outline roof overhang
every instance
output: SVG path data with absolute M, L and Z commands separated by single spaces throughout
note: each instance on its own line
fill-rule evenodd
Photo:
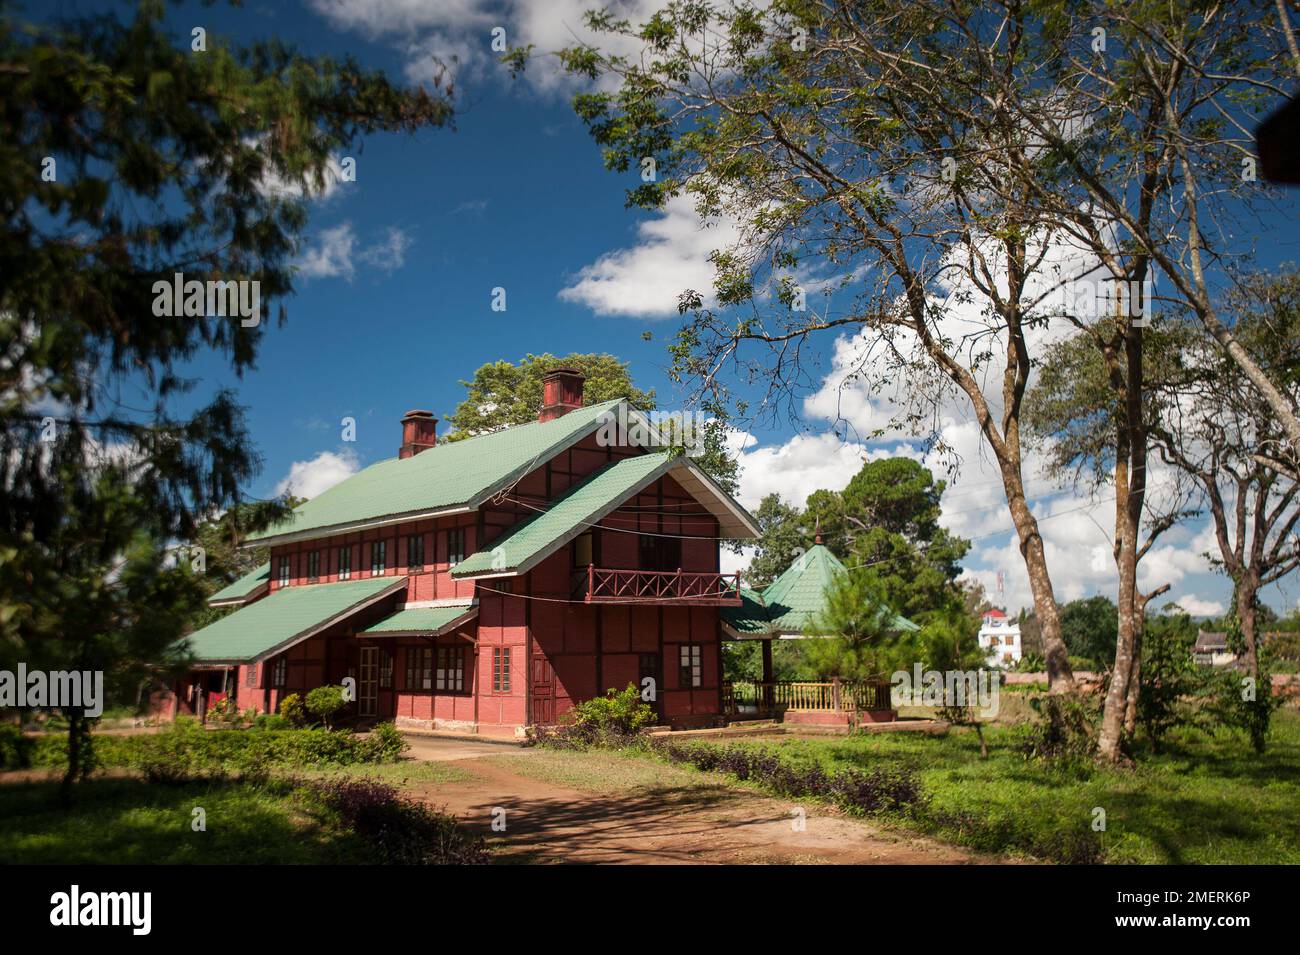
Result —
M 313 528 L 253 539 L 246 539 L 239 545 L 242 549 L 323 539 L 385 526 L 460 514 L 471 513 L 479 506 L 461 504 L 447 507 L 406 512 L 359 521 Z
M 245 660 L 229 661 L 235 663 L 257 663 L 279 654 L 308 639 L 336 624 L 406 588 L 409 584 L 406 576 L 395 577 L 392 585 L 325 619 L 281 642 Z M 215 661 L 203 661 L 210 664 Z
M 207 605 L 214 608 L 233 607 L 242 606 L 265 595 L 269 590 L 270 584 L 268 580 L 259 584 L 245 595 L 219 600 L 208 600 Z
M 370 628 L 357 634 L 360 639 L 385 639 L 395 637 L 407 637 L 411 636 L 432 638 L 448 634 L 458 630 L 478 616 L 479 609 L 477 603 L 468 605 L 437 607 L 412 607 L 408 604 L 397 608 L 392 616 L 397 616 L 408 610 L 447 610 L 447 614 L 441 615 L 449 618 L 435 626 L 427 627 L 413 627 L 389 630 L 376 630 Z M 462 610 L 460 614 L 450 615 L 454 610 Z M 467 635 L 461 634 L 467 639 L 474 640 Z

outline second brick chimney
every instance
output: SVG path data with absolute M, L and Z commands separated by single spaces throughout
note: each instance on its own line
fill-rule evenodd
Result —
M 558 368 L 549 370 L 543 378 L 543 399 L 538 421 L 544 422 L 552 420 L 583 406 L 583 393 L 585 377 L 581 372 L 573 369 Z
M 403 459 L 411 457 L 436 445 L 436 430 L 437 420 L 431 411 L 423 410 L 410 410 L 402 417 L 402 443 L 399 450 L 399 458 Z

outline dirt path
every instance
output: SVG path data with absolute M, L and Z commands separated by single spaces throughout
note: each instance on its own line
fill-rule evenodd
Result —
M 455 765 L 472 777 L 463 781 L 412 786 L 412 792 L 431 804 L 443 807 L 489 838 L 498 862 L 530 862 L 681 864 L 738 863 L 947 864 L 989 861 L 927 839 L 895 835 L 864 822 L 836 816 L 819 809 L 807 809 L 803 831 L 795 829 L 795 803 L 760 796 L 713 782 L 653 786 L 602 793 L 565 786 L 513 771 L 510 759 L 488 757 L 460 759 Z M 497 808 L 505 810 L 505 832 L 493 832 L 490 824 Z

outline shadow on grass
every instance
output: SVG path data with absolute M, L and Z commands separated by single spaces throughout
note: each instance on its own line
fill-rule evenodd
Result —
M 57 782 L 12 782 L 0 785 L 0 861 L 13 864 L 295 864 L 366 862 L 365 843 L 324 814 L 300 807 L 288 785 L 227 781 L 199 782 L 173 786 L 150 784 L 139 778 L 94 778 L 79 785 L 73 807 L 65 810 L 59 803 Z M 195 809 L 202 809 L 206 831 L 194 831 Z

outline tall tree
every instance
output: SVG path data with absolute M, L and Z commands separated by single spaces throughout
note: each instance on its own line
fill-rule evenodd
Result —
M 642 412 L 656 411 L 657 402 L 654 390 L 642 391 L 633 384 L 627 362 L 609 354 L 595 353 L 572 353 L 561 358 L 548 354 L 527 356 L 516 363 L 497 361 L 479 367 L 471 380 L 461 382 L 468 393 L 449 418 L 454 428 L 444 440 L 454 441 L 536 420 L 542 401 L 542 381 L 547 371 L 558 367 L 571 368 L 584 374 L 584 403 L 595 404 L 625 397 L 631 407 Z M 726 421 L 717 417 L 706 418 L 702 433 L 690 436 L 698 443 L 693 452 L 698 463 L 727 493 L 734 493 L 738 485 L 739 462 L 729 451 L 726 440 Z
M 656 408 L 655 391 L 642 391 L 634 386 L 628 364 L 612 355 L 597 353 L 572 353 L 561 358 L 547 353 L 540 355 L 530 354 L 516 363 L 502 360 L 479 366 L 470 380 L 461 382 L 468 392 L 448 420 L 455 427 L 444 440 L 454 441 L 535 420 L 542 405 L 542 380 L 549 370 L 560 367 L 577 370 L 584 375 L 584 403 L 597 404 L 618 398 L 626 398 L 632 408 L 648 413 Z
M 235 503 L 260 463 L 233 395 L 222 392 L 187 416 L 173 411 L 174 400 L 195 385 L 180 375 L 180 366 L 207 349 L 227 358 L 236 374 L 251 368 L 270 308 L 292 291 L 293 259 L 307 222 L 307 199 L 323 187 L 336 155 L 367 133 L 445 125 L 452 109 L 444 91 L 403 89 L 348 59 L 309 58 L 276 41 L 238 47 L 208 33 L 177 38 L 163 21 L 164 4 L 145 1 L 128 14 L 117 11 L 25 23 L 10 15 L 0 19 L 0 477 L 0 643 L 34 669 L 99 669 L 109 678 L 164 661 L 203 592 L 188 563 L 171 560 L 168 547 L 191 540 L 201 517 Z M 69 784 L 82 773 L 89 724 L 82 707 L 69 708 Z M 203 292 L 185 297 L 178 315 L 170 290 L 177 274 Z
M 773 493 L 764 497 L 754 515 L 761 532 L 756 551 L 745 573 L 746 581 L 751 588 L 763 589 L 792 564 L 799 554 L 807 550 L 811 539 L 803 526 L 804 520 L 800 510 L 783 502 L 778 494 Z
M 684 324 L 673 352 L 677 371 L 719 402 L 729 393 L 724 374 L 765 383 L 760 407 L 774 413 L 808 381 L 805 345 L 822 333 L 856 333 L 862 349 L 850 372 L 863 388 L 902 397 L 894 427 L 937 437 L 944 407 L 954 396 L 967 406 L 996 465 L 1028 573 L 1054 693 L 1073 687 L 1041 534 L 1024 489 L 1020 413 L 1033 365 L 1032 339 L 1042 322 L 1040 280 L 1051 243 L 1032 187 L 1006 178 L 1033 147 L 1015 99 L 989 99 L 992 87 L 1040 101 L 1054 97 L 1054 75 L 1066 54 L 1058 45 L 1065 7 L 1008 3 L 977 9 L 965 2 L 797 2 L 672 5 L 638 25 L 601 12 L 588 17 L 592 28 L 614 40 L 647 46 L 651 54 L 637 59 L 587 44 L 563 51 L 563 61 L 575 73 L 612 82 L 614 89 L 581 94 L 574 101 L 612 169 L 643 172 L 628 201 L 652 209 L 683 193 L 694 196 L 700 215 L 737 221 L 743 244 L 714 252 L 715 288 L 683 293 Z M 823 288 L 851 288 L 852 302 L 835 313 L 808 308 L 808 286 L 820 278 Z M 848 278 L 826 282 L 828 270 Z

